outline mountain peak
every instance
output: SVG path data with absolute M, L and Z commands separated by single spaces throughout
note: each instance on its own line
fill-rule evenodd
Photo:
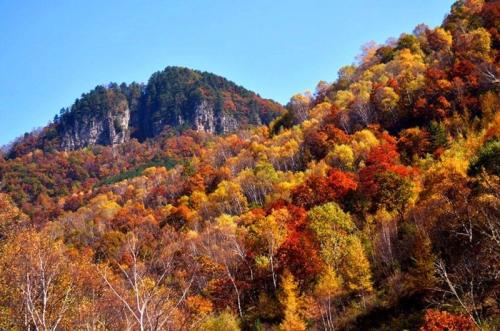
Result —
M 225 134 L 256 125 L 268 124 L 285 110 L 276 102 L 262 98 L 257 94 L 242 87 L 221 76 L 184 67 L 168 66 L 164 70 L 154 73 L 146 84 L 130 83 L 100 85 L 80 97 L 68 108 L 64 108 L 51 124 L 41 130 L 24 136 L 13 144 L 10 155 L 14 157 L 25 154 L 30 151 L 37 148 L 45 150 L 74 150 L 94 145 L 118 145 L 134 137 L 140 141 L 155 137 L 167 130 L 179 133 L 190 129 L 215 134 Z

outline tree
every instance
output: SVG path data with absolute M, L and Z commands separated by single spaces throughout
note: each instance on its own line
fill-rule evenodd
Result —
M 390 87 L 384 87 L 379 89 L 378 89 L 375 94 L 375 102 L 376 100 L 378 106 L 383 112 L 388 113 L 392 111 L 397 105 L 400 98 L 398 94 Z
M 242 239 L 242 235 L 237 228 L 234 217 L 224 214 L 217 218 L 216 223 L 206 229 L 200 238 L 198 243 L 200 250 L 197 254 L 203 254 L 222 267 L 223 272 L 229 281 L 235 296 L 239 316 L 243 318 L 243 306 L 242 299 L 243 295 L 241 283 L 237 278 L 241 275 L 241 265 L 245 264 L 252 276 L 253 272 L 251 267 L 246 260 L 246 253 Z
M 167 247 L 163 253 L 155 257 L 149 264 L 141 259 L 141 247 L 135 234 L 129 233 L 125 247 L 126 263 L 115 263 L 115 267 L 121 272 L 121 279 L 114 275 L 107 266 L 98 267 L 98 271 L 104 282 L 109 289 L 120 302 L 126 318 L 128 328 L 137 328 L 143 331 L 161 330 L 172 327 L 174 313 L 185 299 L 194 278 L 185 282 L 181 291 L 175 291 L 171 288 L 168 288 L 165 284 L 172 271 L 172 251 L 172 247 Z
M 286 239 L 280 247 L 278 251 L 278 262 L 282 269 L 286 267 L 296 278 L 306 282 L 311 282 L 320 273 L 323 265 L 318 253 L 318 248 L 314 241 L 313 233 L 307 227 L 306 213 L 304 209 L 290 204 L 285 206 L 288 210 L 290 216 L 287 221 L 287 235 Z
M 379 205 L 385 207 L 390 211 L 395 210 L 402 216 L 409 201 L 413 194 L 413 187 L 412 182 L 400 174 L 391 171 L 387 171 L 377 175 L 376 179 L 378 186 L 378 193 L 376 199 Z
M 493 201 L 498 200 L 498 180 L 493 180 L 494 176 L 485 176 L 485 186 L 479 181 L 472 185 L 471 180 L 466 177 L 463 164 L 448 163 L 446 167 L 439 167 L 428 172 L 424 181 L 426 190 L 421 193 L 421 201 L 412 214 L 418 225 L 424 229 L 432 242 L 433 252 L 440 259 L 434 262 L 439 287 L 445 299 L 453 302 L 459 307 L 479 325 L 485 320 L 485 307 L 490 299 L 491 290 L 488 285 L 495 277 L 499 262 L 495 254 L 489 253 L 498 249 L 498 223 L 492 220 L 498 217 L 498 207 Z
M 348 86 L 352 81 L 357 68 L 353 65 L 342 66 L 338 71 L 338 76 L 337 85 L 338 83 L 340 89 L 344 89 L 348 87 Z
M 372 131 L 368 130 L 369 129 L 364 129 L 353 134 L 353 140 L 351 144 L 354 154 L 355 158 L 361 159 L 365 159 L 372 148 L 376 147 L 380 144 L 377 138 Z
M 357 189 L 357 182 L 356 182 L 353 174 L 349 173 L 333 168 L 328 173 L 328 181 L 330 185 L 331 193 L 332 197 L 337 200 L 341 199 L 348 194 L 348 193 Z
M 327 242 L 333 238 L 331 237 L 337 233 L 351 234 L 356 228 L 356 227 L 349 214 L 344 212 L 336 202 L 330 202 L 323 205 L 312 208 L 307 214 L 309 227 L 313 230 L 317 238 L 323 247 L 327 246 Z M 333 249 L 327 249 L 330 251 L 336 251 Z
M 293 119 L 294 124 L 298 124 L 302 122 L 307 119 L 308 115 L 308 111 L 310 106 L 311 100 L 311 96 L 309 92 L 304 94 L 297 94 L 292 97 L 287 105 L 287 109 L 288 108 Z
M 0 193 L 0 240 L 6 238 L 15 228 L 19 226 L 22 221 L 26 216 L 13 204 L 11 197 L 4 193 Z
M 373 285 L 371 279 L 371 275 L 370 264 L 366 256 L 360 240 L 357 236 L 352 235 L 347 238 L 346 255 L 339 270 L 345 281 L 348 289 L 356 293 L 361 293 L 361 295 L 371 292 L 373 289 Z
M 386 277 L 392 272 L 395 265 L 398 252 L 397 251 L 397 247 L 398 223 L 398 219 L 392 215 L 387 210 L 382 208 L 377 210 L 373 217 L 369 222 L 365 230 L 366 231 L 372 234 L 371 242 L 373 246 L 374 261 L 375 261 L 374 267 L 375 271 L 381 271 Z M 374 227 L 372 230 L 371 226 L 372 221 Z
M 225 311 L 217 315 L 209 316 L 206 320 L 202 322 L 200 326 L 195 329 L 201 331 L 218 331 L 222 330 L 227 331 L 240 331 L 240 324 L 236 316 L 229 312 Z
M 421 228 L 416 234 L 412 249 L 413 260 L 414 264 L 410 271 L 410 274 L 414 281 L 414 287 L 418 289 L 428 290 L 435 287 L 437 280 L 435 273 L 436 272 L 435 268 L 436 258 L 432 250 L 432 243 L 428 235 Z
M 325 177 L 315 175 L 311 175 L 313 176 L 308 177 L 304 183 L 295 187 L 292 193 L 292 200 L 295 204 L 304 208 L 309 208 L 317 204 L 328 200 L 330 197 L 328 184 Z
M 245 197 L 241 191 L 241 187 L 236 183 L 229 181 L 224 181 L 219 184 L 217 188 L 213 193 L 208 196 L 209 201 L 216 209 L 219 215 L 222 214 L 238 215 L 244 212 L 247 208 L 247 201 Z
M 397 144 L 398 148 L 402 155 L 402 157 L 407 163 L 411 163 L 415 158 L 421 158 L 425 156 L 430 150 L 430 146 L 429 133 L 426 131 L 419 128 L 410 128 L 404 130 L 400 132 L 400 137 Z
M 270 163 L 258 163 L 253 170 L 249 169 L 241 171 L 238 175 L 238 181 L 241 187 L 242 192 L 244 193 L 247 199 L 251 204 L 260 206 L 264 205 L 266 201 L 266 197 L 274 191 L 274 186 L 280 182 L 280 176 L 272 166 Z
M 414 98 L 414 92 L 424 86 L 425 82 L 425 77 L 424 75 L 426 68 L 424 60 L 420 52 L 413 52 L 408 48 L 404 48 L 399 50 L 392 61 L 387 64 L 387 72 L 396 79 L 400 90 L 399 96 L 404 105 L 408 105 L 412 103 Z M 390 106 L 395 99 L 395 97 L 391 92 L 387 91 L 388 99 L 389 100 L 388 105 Z
M 355 96 L 351 91 L 347 90 L 341 90 L 337 92 L 334 103 L 340 110 L 344 110 L 348 108 L 353 101 L 355 100 Z
M 435 51 L 448 50 L 451 48 L 453 40 L 452 35 L 449 31 L 439 27 L 433 30 L 426 30 L 426 36 L 427 40 L 431 49 Z
M 330 151 L 327 156 L 326 159 L 329 164 L 337 168 L 344 170 L 352 170 L 354 165 L 354 153 L 351 147 L 347 145 L 343 144 L 339 144 L 334 146 L 333 150 Z
M 333 268 L 327 267 L 318 281 L 314 289 L 314 292 L 321 316 L 321 321 L 325 330 L 334 331 L 336 324 L 335 317 L 337 301 L 343 293 L 342 285 L 342 281 Z
M 306 331 L 306 325 L 301 315 L 301 302 L 294 277 L 289 271 L 285 271 L 282 278 L 281 285 L 282 291 L 280 295 L 280 302 L 283 306 L 284 314 L 283 312 L 284 317 L 279 327 L 283 331 Z
M 482 27 L 474 30 L 460 36 L 460 37 L 456 44 L 457 52 L 463 54 L 465 58 L 470 58 L 478 60 L 488 61 L 490 60 L 491 40 L 491 36 L 487 30 Z
M 448 136 L 446 128 L 442 122 L 432 121 L 429 125 L 428 129 L 430 136 L 430 144 L 431 149 L 434 153 L 439 155 L 448 145 Z
M 356 226 L 352 221 L 350 215 L 342 211 L 338 205 L 334 203 L 329 203 L 313 208 L 308 213 L 309 227 L 311 228 L 320 244 L 322 256 L 328 266 L 338 271 L 344 280 L 347 287 L 350 291 L 361 293 L 370 292 L 372 289 L 370 265 L 365 255 L 363 248 L 359 239 L 354 233 Z
M 270 147 L 264 151 L 268 159 L 275 169 L 282 171 L 297 171 L 301 166 L 301 139 L 302 139 L 300 130 L 299 129 L 286 131 L 277 136 L 273 137 L 273 139 L 270 143 Z
M 412 195 L 412 184 L 408 177 L 412 174 L 412 170 L 398 164 L 399 158 L 399 154 L 393 141 L 373 148 L 370 152 L 366 161 L 366 167 L 360 170 L 359 174 L 362 192 L 372 200 L 373 207 L 383 206 L 390 210 L 396 210 L 402 215 L 409 200 Z
M 312 158 L 318 160 L 323 159 L 326 155 L 329 147 L 327 141 L 328 137 L 326 133 L 319 131 L 314 131 L 310 133 L 305 137 L 304 145 L 307 151 L 311 154 Z
M 82 292 L 83 287 L 93 290 L 91 279 L 86 277 L 90 275 L 88 257 L 81 257 L 76 253 L 66 247 L 61 241 L 54 238 L 48 233 L 26 230 L 18 234 L 2 247 L 0 266 L 0 288 L 3 313 L 0 317 L 0 326 L 10 329 L 32 329 L 45 331 L 71 328 L 75 323 L 79 308 L 78 304 L 85 301 L 89 293 Z
M 362 128 L 372 123 L 374 119 L 374 112 L 372 104 L 369 102 L 371 94 L 373 90 L 373 83 L 368 80 L 360 80 L 350 85 L 350 90 L 355 94 L 355 99 L 350 103 L 349 107 L 353 116 L 354 123 L 356 128 Z
M 285 240 L 287 235 L 286 222 L 289 217 L 288 211 L 286 208 L 276 209 L 272 210 L 271 214 L 265 217 L 259 219 L 255 225 L 256 235 L 262 238 L 266 247 L 266 256 L 268 260 L 269 267 L 271 271 L 274 289 L 277 289 L 277 262 L 276 255 L 279 248 Z
M 450 330 L 448 331 L 475 331 L 480 329 L 476 326 L 471 319 L 465 316 L 461 315 L 452 314 L 445 311 L 441 311 L 430 309 L 428 309 L 424 317 L 424 322 L 418 331 Z
M 147 210 L 142 203 L 137 202 L 133 203 L 131 201 L 124 206 L 114 215 L 113 221 L 113 226 L 123 232 L 127 232 L 144 225 L 157 225 L 157 221 L 152 215 L 151 211 Z
M 468 171 L 468 175 L 477 175 L 483 170 L 493 175 L 500 175 L 500 139 L 492 139 L 484 144 L 480 149 L 476 158 L 472 160 L 469 166 Z
M 292 191 L 292 198 L 295 204 L 306 208 L 310 208 L 316 205 L 335 200 L 339 201 L 350 192 L 356 190 L 357 184 L 352 174 L 336 169 L 330 169 L 327 177 L 312 175 L 306 179 L 305 183 L 298 186 Z

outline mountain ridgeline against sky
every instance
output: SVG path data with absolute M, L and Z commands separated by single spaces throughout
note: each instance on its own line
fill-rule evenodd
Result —
M 222 77 L 213 74 L 180 67 L 168 67 L 164 70 L 153 74 L 147 84 L 119 84 L 112 83 L 106 86 L 98 86 L 93 90 L 82 95 L 71 107 L 62 109 L 59 115 L 55 117 L 54 122 L 40 131 L 25 135 L 12 146 L 11 155 L 18 156 L 37 148 L 45 150 L 74 150 L 93 145 L 116 145 L 127 141 L 131 138 L 136 138 L 141 141 L 158 136 L 162 133 L 182 132 L 189 129 L 216 134 L 225 134 L 256 125 L 268 124 L 284 110 L 281 105 L 271 100 L 267 100 L 248 90 Z

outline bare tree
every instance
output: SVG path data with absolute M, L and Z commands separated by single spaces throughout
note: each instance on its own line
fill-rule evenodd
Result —
M 480 67 L 479 71 L 480 71 L 482 78 L 486 83 L 496 87 L 500 86 L 500 79 L 495 64 L 483 63 Z
M 35 330 L 53 331 L 57 330 L 69 306 L 71 299 L 72 284 L 69 282 L 63 286 L 61 279 L 61 261 L 49 252 L 39 251 L 36 264 L 32 265 L 26 270 L 25 277 L 25 282 L 21 288 L 27 312 L 26 321 L 26 326 L 29 331 L 33 326 Z M 63 288 L 58 287 L 62 284 Z
M 140 250 L 135 235 L 130 235 L 126 244 L 126 248 L 130 257 L 130 264 L 125 266 L 115 262 L 115 265 L 121 273 L 123 280 L 122 284 L 111 274 L 108 267 L 98 268 L 98 271 L 107 286 L 123 306 L 125 313 L 127 324 L 136 326 L 142 331 L 146 330 L 151 331 L 167 329 L 172 319 L 172 315 L 185 299 L 193 282 L 193 278 L 183 286 L 182 291 L 176 291 L 164 285 L 165 279 L 172 271 L 172 257 L 160 258 L 161 263 L 155 267 L 155 272 L 152 271 L 149 265 L 140 259 Z
M 359 101 L 357 101 L 352 105 L 352 109 L 355 116 L 358 121 L 364 128 L 373 122 L 375 113 L 370 103 Z
M 242 301 L 242 294 L 237 280 L 237 276 L 241 263 L 245 264 L 249 269 L 252 278 L 253 274 L 251 267 L 246 260 L 246 254 L 242 242 L 235 231 L 234 227 L 224 222 L 219 222 L 219 224 L 207 228 L 200 242 L 201 248 L 199 252 L 208 256 L 214 261 L 222 266 L 233 288 L 236 298 L 239 315 L 243 318 Z M 220 217 L 229 217 L 227 214 Z
M 437 272 L 440 277 L 446 284 L 448 289 L 442 291 L 453 295 L 464 310 L 471 318 L 479 329 L 482 329 L 480 325 L 481 321 L 480 315 L 477 312 L 477 306 L 475 301 L 474 286 L 474 279 L 471 280 L 469 284 L 467 294 L 462 290 L 459 285 L 455 284 L 452 280 L 446 269 L 444 261 L 440 260 L 436 264 L 436 268 Z
M 72 277 L 71 271 L 83 270 L 84 261 L 68 253 L 66 246 L 60 241 L 44 233 L 40 233 L 32 230 L 27 230 L 19 233 L 11 238 L 2 248 L 0 256 L 0 281 L 3 285 L 0 295 L 2 300 L 2 311 L 11 313 L 2 317 L 10 316 L 10 326 L 14 329 L 45 331 L 54 331 L 66 327 L 71 323 L 73 310 L 80 292 L 74 282 L 81 281 L 81 277 Z

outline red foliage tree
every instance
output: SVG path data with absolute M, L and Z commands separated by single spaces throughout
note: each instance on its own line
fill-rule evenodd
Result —
M 277 255 L 280 266 L 285 267 L 299 279 L 306 281 L 312 281 L 322 270 L 322 262 L 318 254 L 318 249 L 314 242 L 313 235 L 308 229 L 306 225 L 307 215 L 304 209 L 291 204 L 284 205 L 289 211 L 290 217 L 287 222 L 288 234 L 287 238 L 278 250 Z
M 317 160 L 323 159 L 326 155 L 328 151 L 328 142 L 327 144 L 328 136 L 326 133 L 319 131 L 313 131 L 306 136 L 304 144 L 306 148 L 306 150 L 310 153 L 311 157 Z
M 362 193 L 366 195 L 372 201 L 374 208 L 382 204 L 388 206 L 389 209 L 396 208 L 401 212 L 410 194 L 410 188 L 408 178 L 413 172 L 413 169 L 400 165 L 400 156 L 397 150 L 393 137 L 393 141 L 385 143 L 379 146 L 375 147 L 370 151 L 366 161 L 366 167 L 359 172 L 359 176 Z M 400 196 L 404 193 L 404 197 Z
M 455 63 L 452 69 L 453 76 L 460 78 L 469 86 L 476 89 L 479 85 L 479 81 L 478 72 L 476 65 L 472 62 L 468 60 L 460 60 Z
M 356 190 L 358 185 L 353 174 L 349 173 L 336 169 L 331 169 L 328 174 L 329 189 L 330 187 L 332 197 L 337 200 L 343 198 L 350 191 Z
M 349 140 L 349 136 L 342 130 L 338 128 L 333 124 L 326 124 L 322 130 L 328 137 L 328 140 L 338 144 L 344 144 L 348 142 Z
M 127 232 L 144 225 L 151 225 L 156 226 L 157 224 L 156 220 L 152 214 L 150 210 L 146 209 L 143 204 L 138 202 L 133 203 L 125 206 L 118 211 L 114 218 L 112 222 L 114 228 L 123 232 Z
M 445 331 L 443 330 L 452 331 L 474 331 L 478 329 L 470 317 L 468 317 L 461 315 L 452 314 L 447 312 L 430 309 L 426 313 L 424 319 L 424 324 L 420 327 L 419 331 Z
M 413 157 L 416 156 L 420 158 L 425 156 L 425 154 L 430 152 L 430 136 L 428 132 L 424 130 L 417 128 L 412 128 L 401 131 L 399 139 L 397 145 L 403 156 L 408 163 L 412 161 Z
M 169 138 L 166 142 L 165 148 L 168 152 L 170 154 L 174 156 L 190 157 L 198 154 L 200 148 L 199 146 L 192 137 L 186 135 L 182 135 L 178 137 Z
M 353 175 L 337 169 L 331 169 L 326 177 L 314 175 L 310 176 L 305 182 L 297 187 L 292 193 L 292 198 L 295 204 L 305 208 L 310 208 L 315 205 L 322 204 L 334 200 L 340 201 L 349 191 L 353 191 L 357 189 L 357 183 Z

